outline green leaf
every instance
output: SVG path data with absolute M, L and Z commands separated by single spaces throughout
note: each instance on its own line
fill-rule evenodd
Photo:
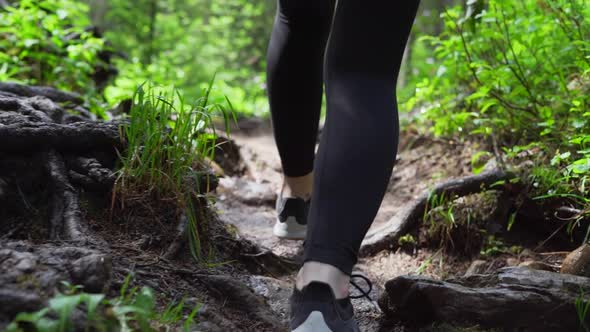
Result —
M 475 175 L 480 174 L 483 170 L 487 161 L 488 160 L 482 160 L 482 157 L 488 157 L 492 155 L 490 152 L 486 151 L 479 151 L 472 156 L 471 161 L 472 170 Z
M 53 310 L 58 313 L 59 317 L 59 325 L 61 330 L 67 330 L 69 326 L 69 319 L 73 311 L 81 301 L 82 297 L 81 295 L 59 295 L 49 300 L 49 307 Z
M 134 303 L 133 301 L 133 305 L 139 308 L 140 308 L 146 312 L 151 312 L 155 306 L 155 297 L 153 292 L 151 288 L 147 287 L 143 287 L 139 292 L 136 297 Z

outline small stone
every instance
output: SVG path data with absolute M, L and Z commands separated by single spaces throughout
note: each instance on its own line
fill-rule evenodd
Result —
M 71 263 L 70 272 L 75 283 L 82 285 L 87 292 L 102 292 L 110 281 L 112 269 L 112 264 L 110 256 L 99 254 L 89 254 L 91 255 L 84 256 Z
M 506 265 L 509 266 L 517 266 L 519 264 L 519 260 L 515 258 L 508 258 L 506 261 Z
M 27 257 L 24 258 L 18 261 L 18 264 L 15 265 L 14 268 L 15 269 L 25 273 L 30 272 L 35 268 L 36 264 L 35 260 Z
M 578 248 L 567 255 L 562 264 L 561 273 L 581 276 L 590 277 L 590 245 L 584 244 Z
M 469 276 L 479 274 L 483 274 L 485 271 L 487 267 L 487 261 L 481 260 L 476 260 L 471 263 L 471 264 L 465 273 L 464 276 Z

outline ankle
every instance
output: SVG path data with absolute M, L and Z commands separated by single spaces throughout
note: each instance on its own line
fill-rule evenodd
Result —
M 311 196 L 313 185 L 313 172 L 306 175 L 299 177 L 292 177 L 284 176 L 284 180 L 282 188 L 281 193 L 283 197 L 294 197 L 301 198 L 307 201 Z
M 330 285 L 337 299 L 342 299 L 348 297 L 348 284 L 350 280 L 350 277 L 334 266 L 328 264 L 317 262 L 306 262 L 300 270 L 297 276 L 296 283 L 296 287 L 300 290 L 302 289 L 310 283 L 316 281 L 322 282 Z

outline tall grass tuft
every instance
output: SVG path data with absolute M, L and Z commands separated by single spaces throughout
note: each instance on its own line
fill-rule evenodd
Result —
M 210 104 L 209 99 L 213 80 L 201 96 L 190 104 L 177 89 L 159 87 L 146 83 L 140 86 L 134 95 L 129 122 L 121 128 L 127 140 L 127 148 L 120 156 L 121 165 L 115 187 L 113 202 L 117 199 L 124 206 L 127 195 L 135 196 L 139 194 L 161 200 L 175 200 L 177 205 L 188 221 L 188 231 L 191 254 L 197 259 L 201 261 L 201 251 L 199 231 L 200 214 L 195 212 L 199 206 L 194 206 L 207 190 L 199 187 L 200 179 L 204 174 L 202 165 L 205 158 L 213 159 L 215 150 L 216 132 L 213 123 L 213 116 L 222 116 L 228 129 L 232 105 L 228 102 L 228 107 L 220 104 Z

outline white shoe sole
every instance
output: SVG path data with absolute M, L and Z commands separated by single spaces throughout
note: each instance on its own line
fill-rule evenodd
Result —
M 318 311 L 313 311 L 303 323 L 291 332 L 333 332 L 326 324 L 322 313 Z
M 279 222 L 278 218 L 273 228 L 273 234 L 279 238 L 297 240 L 301 240 L 305 239 L 307 228 L 307 226 L 299 224 L 294 217 L 291 216 L 287 218 L 286 222 Z

